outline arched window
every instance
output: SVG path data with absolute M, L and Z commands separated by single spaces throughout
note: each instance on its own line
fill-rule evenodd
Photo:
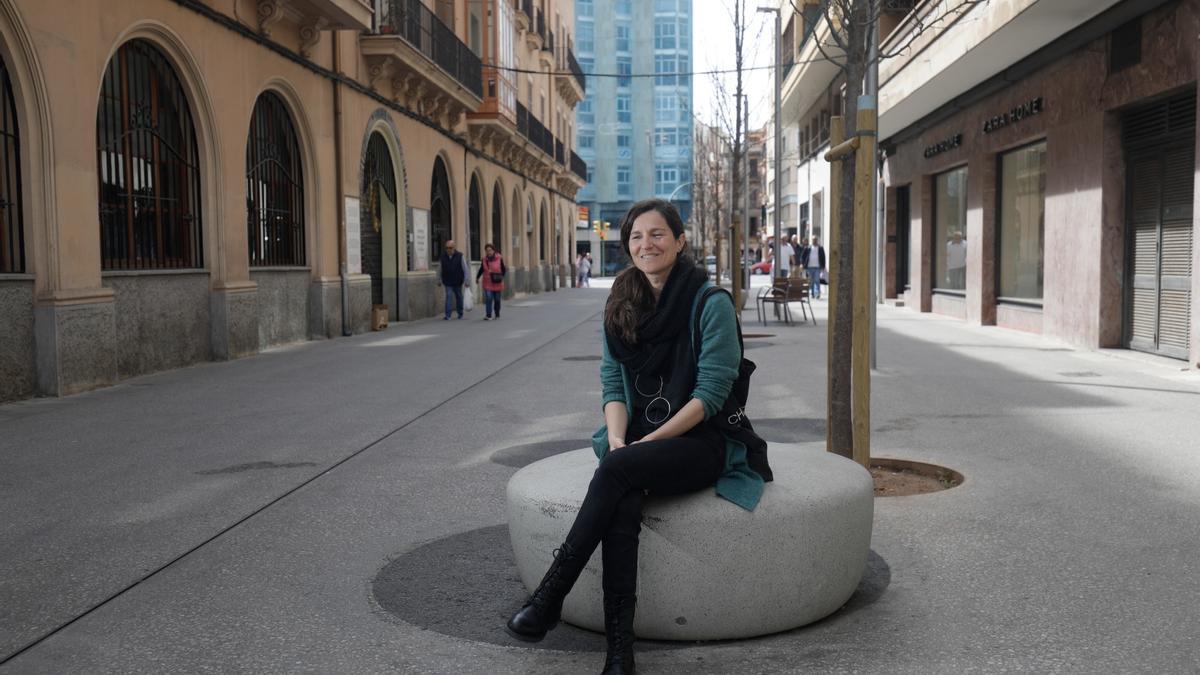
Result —
M 480 260 L 482 256 L 481 230 L 482 202 L 477 177 L 473 175 L 470 182 L 468 206 L 468 225 L 469 255 L 471 260 Z
M 278 265 L 283 266 L 305 265 L 305 239 L 302 171 L 297 137 L 290 117 L 282 101 L 276 94 L 266 92 L 259 96 L 253 111 L 247 143 L 247 210 L 249 261 L 250 266 Z
M 19 132 L 15 102 L 8 70 L 0 59 L 0 79 L 2 83 L 0 119 L 0 273 L 25 273 L 25 250 L 23 234 L 22 193 Z
M 187 100 L 177 75 L 163 54 L 150 41 L 134 39 L 121 46 L 108 64 L 102 84 L 97 116 L 99 203 L 102 269 L 124 269 L 194 268 L 203 266 L 200 191 L 197 141 Z
M 439 157 L 435 159 L 431 189 L 430 225 L 432 244 L 430 255 L 430 260 L 434 262 L 438 261 L 443 250 L 445 242 L 452 239 L 452 219 L 451 196 L 447 171 L 443 160 Z
M 527 203 L 525 221 L 525 254 L 524 254 L 527 266 L 532 268 L 535 261 L 532 260 L 533 254 L 532 246 L 533 244 L 533 206 L 531 200 Z
M 545 206 L 543 202 L 540 210 L 539 221 L 539 262 L 546 262 L 546 248 L 548 236 L 546 212 Z
M 502 187 L 498 180 L 494 187 L 492 205 L 492 215 L 491 242 L 498 252 L 504 248 L 504 243 L 502 240 L 502 217 L 503 213 L 501 192 Z

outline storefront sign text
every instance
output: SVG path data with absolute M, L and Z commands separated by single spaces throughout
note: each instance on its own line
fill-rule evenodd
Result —
M 960 147 L 962 143 L 962 134 L 958 133 L 944 140 L 929 146 L 924 149 L 924 158 L 929 158 L 941 153 Z
M 1038 97 L 1013 108 L 1005 113 L 992 117 L 985 121 L 983 128 L 984 133 L 989 133 L 1032 116 L 1040 114 L 1043 110 L 1043 97 Z

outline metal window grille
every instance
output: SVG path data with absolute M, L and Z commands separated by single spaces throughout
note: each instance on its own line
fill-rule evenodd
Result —
M 503 244 L 502 237 L 502 217 L 501 186 L 498 181 L 493 189 L 492 212 L 492 238 L 491 243 L 498 251 Z
M 0 273 L 25 273 L 25 250 L 23 234 L 22 190 L 19 130 L 10 78 L 5 64 L 0 59 L 0 78 L 3 87 L 0 115 Z
M 431 262 L 438 262 L 444 247 L 445 242 L 452 239 L 451 220 L 453 216 L 450 204 L 451 196 L 447 171 L 443 161 L 439 156 L 435 160 L 432 178 L 431 191 L 430 226 L 432 238 L 430 256 Z
M 482 211 L 482 198 L 477 178 L 472 176 L 469 189 L 468 212 L 468 241 L 469 250 L 463 252 L 472 260 L 482 260 L 482 229 L 481 225 Z
M 100 235 L 103 270 L 191 268 L 202 267 L 202 227 L 197 142 L 187 100 L 175 72 L 162 53 L 147 40 L 128 41 L 115 53 L 104 75 L 97 117 Z
M 539 226 L 539 262 L 546 262 L 546 242 L 548 238 L 548 232 L 547 228 L 545 207 L 543 206 L 540 211 Z
M 267 92 L 260 96 L 253 111 L 247 146 L 247 211 L 249 262 L 250 266 L 300 266 L 305 264 L 305 239 L 302 170 L 296 133 L 288 113 L 281 99 L 273 93 Z

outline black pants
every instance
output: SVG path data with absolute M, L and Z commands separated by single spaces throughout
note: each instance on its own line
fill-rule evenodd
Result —
M 683 494 L 713 486 L 723 471 L 725 452 L 723 437 L 702 426 L 680 437 L 634 444 L 608 453 L 595 472 L 580 510 L 567 537 L 567 543 L 585 559 L 589 558 L 597 546 L 602 542 L 603 590 L 610 594 L 632 594 L 636 592 L 638 546 L 645 492 L 660 496 Z

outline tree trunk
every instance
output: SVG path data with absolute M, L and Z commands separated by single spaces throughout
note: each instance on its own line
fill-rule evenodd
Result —
M 838 208 L 840 215 L 837 232 L 839 256 L 836 284 L 837 305 L 834 326 L 830 400 L 830 437 L 833 452 L 848 458 L 853 458 L 852 398 L 851 374 L 853 322 L 853 295 L 854 209 L 856 160 L 854 152 L 837 163 L 840 191 Z M 851 20 L 847 32 L 849 48 L 846 63 L 843 67 L 846 74 L 846 97 L 844 112 L 847 139 L 853 138 L 857 131 L 857 100 L 862 91 L 862 80 L 865 73 L 865 30 Z M 865 0 L 856 0 L 855 5 L 865 4 Z

